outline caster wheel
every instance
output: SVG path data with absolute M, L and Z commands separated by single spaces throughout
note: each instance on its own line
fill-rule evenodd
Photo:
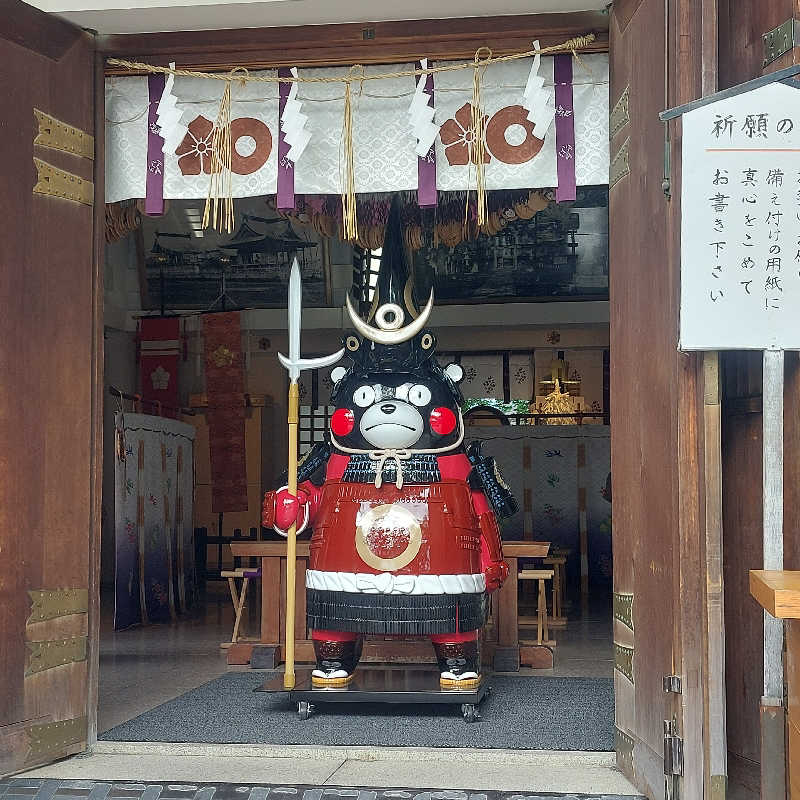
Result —
M 307 701 L 298 701 L 298 717 L 302 720 L 306 720 L 310 718 L 314 712 L 314 705 Z
M 472 723 L 480 720 L 480 713 L 474 704 L 462 704 L 461 708 L 464 719 L 467 723 Z

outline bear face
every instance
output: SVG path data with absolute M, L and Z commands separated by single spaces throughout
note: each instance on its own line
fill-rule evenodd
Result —
M 335 442 L 348 448 L 365 451 L 394 449 L 427 450 L 435 451 L 452 449 L 460 440 L 463 430 L 458 394 L 454 384 L 454 376 L 460 377 L 461 371 L 459 365 L 451 365 L 446 372 L 435 364 L 426 364 L 420 372 L 344 371 L 342 367 L 333 371 L 332 378 L 337 381 L 332 399 L 337 407 L 331 419 L 331 430 Z

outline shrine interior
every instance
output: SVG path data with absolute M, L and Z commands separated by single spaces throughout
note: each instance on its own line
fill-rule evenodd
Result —
M 292 259 L 298 259 L 303 283 L 303 356 L 323 355 L 337 349 L 350 330 L 344 304 L 348 293 L 363 313 L 373 302 L 390 195 L 359 195 L 359 244 L 342 242 L 336 195 L 302 203 L 291 214 L 277 212 L 274 197 L 236 198 L 234 233 L 223 235 L 203 226 L 204 201 L 167 200 L 163 216 L 146 216 L 140 200 L 115 203 L 107 211 L 105 291 L 105 392 L 99 736 L 120 740 L 277 742 L 267 725 L 242 718 L 238 698 L 257 709 L 263 697 L 251 691 L 274 665 L 279 671 L 283 578 L 255 556 L 235 555 L 232 548 L 281 538 L 260 524 L 263 492 L 280 486 L 287 461 L 287 375 L 276 355 L 287 351 L 287 284 Z M 465 193 L 440 193 L 436 208 L 419 208 L 415 193 L 401 193 L 404 235 L 415 295 L 424 301 L 432 288 L 436 302 L 430 320 L 440 364 L 459 363 L 467 441 L 481 440 L 518 502 L 519 511 L 500 525 L 516 596 L 494 594 L 483 646 L 486 669 L 494 668 L 493 680 L 521 679 L 514 691 L 551 714 L 579 715 L 595 703 L 606 737 L 613 737 L 612 542 L 609 381 L 608 186 L 578 186 L 575 201 L 556 203 L 552 190 L 491 191 L 487 224 L 464 223 Z M 299 455 L 324 439 L 332 416 L 330 367 L 301 373 Z M 372 669 L 377 661 L 416 664 L 435 661 L 429 642 L 409 639 L 368 641 L 360 669 Z M 532 730 L 513 727 L 501 746 L 554 749 L 614 749 L 604 740 L 538 740 Z M 157 453 L 144 444 L 148 417 L 182 422 Z M 444 727 L 429 742 L 457 746 L 459 734 Z M 296 633 L 299 663 L 307 659 L 305 622 Z M 219 512 L 221 497 L 240 510 Z M 221 702 L 219 714 L 197 707 Z M 271 636 L 278 648 L 261 646 Z

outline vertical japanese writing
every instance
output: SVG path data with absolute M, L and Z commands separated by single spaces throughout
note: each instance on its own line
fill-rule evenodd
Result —
M 800 347 L 800 235 L 800 117 L 795 112 L 800 89 L 773 83 L 693 109 L 683 114 L 680 338 L 683 349 Z
M 742 162 L 742 158 L 748 158 L 749 148 L 736 148 L 736 159 L 727 157 L 727 150 L 714 150 L 718 154 L 708 170 L 707 219 L 708 231 L 705 243 L 708 264 L 706 296 L 713 305 L 723 302 L 733 292 L 763 304 L 765 311 L 777 311 L 783 307 L 784 287 L 784 244 L 786 204 L 793 206 L 793 221 L 800 223 L 800 171 L 796 172 L 796 183 L 791 194 L 787 193 L 788 179 L 779 157 L 763 167 L 763 150 L 754 147 L 749 161 Z M 768 114 L 753 114 L 746 117 L 739 129 L 747 139 L 767 138 Z M 739 124 L 731 115 L 714 120 L 711 132 L 715 139 L 733 135 L 733 127 Z M 800 234 L 797 234 L 794 258 L 800 279 Z M 783 119 L 775 127 L 776 132 L 793 127 L 791 120 Z

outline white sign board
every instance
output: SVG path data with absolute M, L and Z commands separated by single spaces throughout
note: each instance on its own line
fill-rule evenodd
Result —
M 800 349 L 800 90 L 781 83 L 774 83 L 693 109 L 683 114 L 682 177 L 680 350 L 754 349 Z

